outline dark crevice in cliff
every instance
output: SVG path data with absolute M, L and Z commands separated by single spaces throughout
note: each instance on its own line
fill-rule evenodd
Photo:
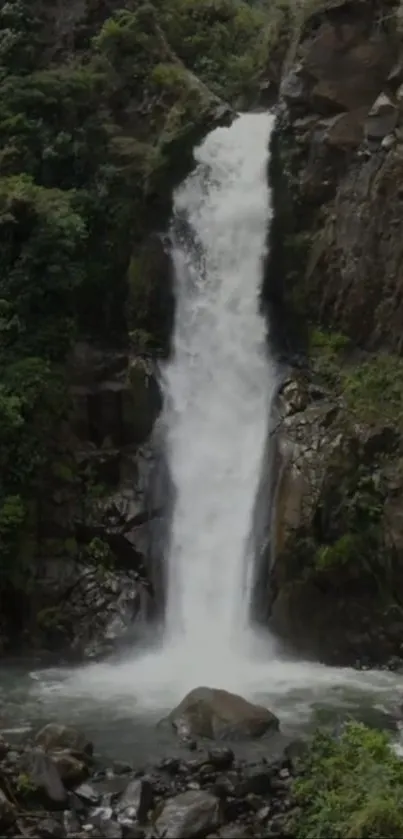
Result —
M 157 421 L 153 434 L 152 442 L 155 459 L 153 468 L 151 472 L 147 496 L 148 509 L 158 508 L 161 513 L 157 516 L 149 519 L 147 546 L 146 553 L 149 579 L 153 590 L 153 600 L 149 617 L 152 623 L 159 624 L 164 620 L 167 586 L 167 563 L 170 546 L 170 536 L 173 511 L 176 495 L 167 460 L 165 432 L 161 421 Z
M 276 441 L 276 419 L 273 411 L 271 418 L 264 453 L 263 451 L 261 474 L 255 502 L 251 533 L 251 548 L 250 552 L 253 557 L 253 569 L 250 606 L 250 618 L 253 625 L 268 627 L 270 612 L 270 574 L 272 543 L 272 523 L 278 472 L 280 467 Z
M 307 345 L 307 330 L 290 298 L 290 288 L 286 286 L 289 273 L 290 255 L 287 246 L 287 241 L 294 227 L 293 214 L 294 210 L 292 200 L 282 168 L 280 148 L 281 138 L 276 127 L 271 136 L 267 178 L 272 197 L 272 217 L 267 236 L 267 255 L 265 259 L 261 292 L 261 307 L 267 319 L 269 336 L 270 352 L 280 363 L 291 363 L 298 364 L 305 354 Z

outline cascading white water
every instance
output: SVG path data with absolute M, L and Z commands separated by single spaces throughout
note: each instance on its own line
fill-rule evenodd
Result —
M 162 647 L 153 650 L 135 649 L 121 661 L 95 664 L 73 671 L 58 671 L 53 675 L 34 674 L 41 701 L 69 709 L 72 699 L 79 699 L 79 713 L 92 715 L 95 703 L 110 705 L 113 714 L 160 713 L 172 707 L 189 690 L 201 684 L 224 688 L 264 702 L 285 721 L 306 720 L 317 703 L 339 708 L 349 696 L 373 703 L 401 692 L 394 675 L 374 671 L 365 673 L 283 658 L 267 636 L 262 644 L 248 628 L 248 572 L 251 568 L 248 546 L 275 381 L 275 369 L 265 347 L 265 324 L 257 309 L 267 229 L 271 217 L 270 196 L 266 174 L 273 117 L 263 113 L 239 116 L 229 128 L 215 129 L 195 152 L 198 166 L 175 194 L 172 234 L 177 303 L 173 358 L 163 371 L 165 405 L 162 419 L 167 431 L 168 459 L 177 494 L 171 536 L 166 629 Z
M 173 358 L 164 373 L 164 388 L 167 396 L 168 458 L 177 494 L 168 564 L 167 644 L 183 644 L 195 655 L 225 655 L 239 639 L 239 629 L 245 625 L 246 550 L 259 478 L 275 379 L 274 370 L 267 356 L 265 322 L 258 309 L 267 231 L 271 210 L 266 168 L 273 117 L 267 114 L 248 114 L 239 116 L 230 128 L 215 129 L 196 151 L 197 167 L 175 194 L 172 232 L 177 307 Z

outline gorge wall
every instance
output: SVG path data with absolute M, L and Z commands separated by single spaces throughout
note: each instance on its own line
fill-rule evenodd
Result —
M 256 514 L 259 545 L 255 600 L 256 615 L 302 652 L 332 662 L 391 662 L 402 655 L 403 425 L 401 168 L 403 159 L 403 41 L 400 4 L 394 0 L 308 0 L 303 3 L 250 4 L 233 0 L 163 0 L 158 6 L 138 0 L 82 0 L 56 9 L 42 0 L 13 0 L 1 9 L 0 83 L 1 87 L 0 240 L 5 254 L 0 274 L 0 607 L 0 649 L 30 647 L 92 654 L 136 633 L 161 614 L 165 586 L 159 561 L 166 539 L 172 488 L 160 454 L 158 360 L 169 355 L 174 309 L 167 228 L 174 188 L 192 166 L 192 147 L 215 125 L 231 121 L 235 109 L 277 106 L 278 120 L 272 143 L 269 176 L 275 207 L 261 301 L 271 323 L 271 340 L 286 373 L 275 419 L 276 507 L 270 541 L 265 532 L 265 493 L 271 495 L 272 482 L 264 476 Z
M 320 3 L 303 25 L 299 43 L 281 78 L 278 126 L 273 148 L 277 193 L 278 256 L 285 279 L 283 303 L 300 326 L 297 366 L 284 385 L 279 404 L 279 454 L 281 465 L 277 487 L 274 560 L 268 586 L 272 626 L 302 652 L 332 663 L 394 663 L 401 655 L 402 613 L 402 405 L 403 377 L 401 332 L 402 220 L 400 186 L 403 159 L 402 44 L 398 3 L 358 2 Z
M 110 642 L 121 636 L 140 614 L 147 618 L 155 612 L 153 594 L 159 587 L 149 563 L 163 526 L 153 487 L 164 479 L 155 473 L 157 441 L 149 440 L 161 403 L 154 360 L 168 355 L 174 310 L 170 259 L 163 237 L 169 219 L 173 188 L 191 167 L 193 146 L 209 129 L 231 118 L 231 108 L 185 65 L 170 44 L 186 22 L 180 8 L 168 4 L 158 12 L 149 2 L 76 2 L 68 6 L 15 0 L 0 9 L 1 158 L 0 237 L 2 246 L 0 340 L 1 393 L 0 566 L 0 650 L 25 645 L 55 649 L 66 646 L 81 655 L 105 631 Z M 252 14 L 249 37 L 257 27 Z M 170 41 L 162 23 L 171 25 Z

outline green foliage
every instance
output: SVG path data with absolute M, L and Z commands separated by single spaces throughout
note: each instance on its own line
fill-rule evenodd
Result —
M 269 11 L 239 0 L 163 0 L 156 5 L 139 0 L 115 12 L 86 3 L 84 9 L 34 0 L 9 0 L 0 7 L 0 377 L 0 573 L 16 580 L 24 580 L 23 552 L 40 530 L 40 510 L 51 486 L 67 484 L 70 490 L 80 481 L 61 456 L 61 430 L 69 408 L 64 364 L 78 336 L 103 344 L 134 345 L 141 352 L 167 351 L 170 306 L 169 291 L 162 291 L 163 273 L 150 282 L 150 266 L 142 261 L 142 247 L 150 228 L 159 229 L 169 210 L 171 190 L 191 162 L 193 144 L 201 137 L 217 104 L 203 81 L 219 93 L 238 101 L 253 92 L 268 59 L 268 44 L 277 38 L 291 7 L 283 0 L 276 0 Z
M 384 733 L 370 729 L 359 723 L 350 722 L 336 739 L 323 731 L 318 733 L 303 760 L 293 790 L 298 808 L 291 830 L 296 839 L 382 839 L 386 837 L 401 837 L 403 833 L 403 762 L 392 752 L 388 738 Z
M 318 549 L 315 556 L 315 566 L 317 570 L 326 570 L 332 567 L 339 567 L 357 561 L 362 551 L 362 540 L 359 534 L 351 533 L 345 533 L 331 545 L 321 545 Z
M 342 351 L 347 349 L 350 343 L 349 339 L 345 336 L 339 333 L 333 332 L 325 332 L 318 329 L 312 329 L 310 336 L 310 341 L 311 351 L 315 352 L 316 351 L 334 358 Z
M 3 320 L 0 339 L 3 351 L 7 353 L 11 344 L 14 356 L 18 347 L 18 354 L 25 356 L 29 354 L 56 360 L 63 358 L 71 340 L 74 318 L 74 291 L 81 281 L 83 273 L 80 250 L 85 238 L 85 226 L 81 216 L 73 209 L 74 193 L 53 189 L 48 189 L 35 185 L 28 175 L 4 177 L 0 182 L 0 246 L 3 254 L 0 271 L 0 298 L 3 302 Z
M 143 329 L 137 329 L 131 331 L 129 335 L 132 349 L 134 354 L 141 356 L 144 355 L 152 354 L 153 348 L 155 349 L 155 342 L 153 336 Z
M 75 484 L 75 477 L 51 468 L 53 456 L 60 464 L 57 435 L 68 408 L 64 362 L 77 335 L 115 343 L 128 343 L 126 319 L 127 269 L 134 244 L 144 233 L 144 204 L 148 180 L 153 166 L 161 164 L 161 154 L 154 146 L 160 139 L 159 125 L 141 115 L 134 128 L 128 122 L 127 109 L 142 108 L 144 98 L 166 79 L 148 79 L 154 65 L 166 65 L 172 60 L 151 6 L 143 3 L 136 13 L 123 11 L 97 26 L 87 20 L 80 37 L 85 50 L 65 51 L 66 33 L 74 43 L 75 18 L 64 20 L 62 6 L 55 17 L 51 8 L 35 0 L 10 0 L 0 8 L 0 245 L 1 249 L 0 284 L 0 573 L 14 580 L 23 580 L 21 546 L 26 544 L 32 498 L 40 499 L 49 479 Z
M 347 351 L 350 345 L 349 339 L 345 336 L 339 333 L 325 331 L 318 328 L 312 328 L 309 335 L 309 348 L 314 368 L 326 385 L 332 388 L 337 387 L 341 388 L 341 370 L 345 356 L 345 351 Z
M 180 96 L 183 89 L 184 81 L 184 71 L 180 64 L 158 63 L 153 69 L 150 76 L 151 83 L 160 89 L 165 89 L 175 94 Z
M 95 564 L 100 569 L 107 569 L 113 565 L 113 555 L 109 546 L 105 541 L 98 537 L 94 537 L 85 547 L 85 558 L 87 562 Z
M 241 95 L 256 90 L 256 83 L 268 61 L 268 43 L 270 32 L 270 20 L 273 16 L 267 14 L 265 10 L 251 6 L 242 0 L 164 0 L 161 9 L 162 22 L 170 44 L 186 66 L 191 68 L 211 89 L 225 98 L 235 99 Z
M 338 333 L 314 329 L 310 333 L 310 349 L 313 367 L 326 384 L 336 389 L 354 415 L 366 423 L 376 422 L 380 420 L 384 423 L 390 420 L 394 425 L 403 423 L 403 360 L 395 355 L 383 353 L 363 356 L 356 360 L 352 358 L 351 343 L 347 337 Z
M 14 579 L 15 577 L 14 569 L 10 565 L 11 560 L 18 550 L 22 528 L 25 522 L 27 511 L 23 499 L 18 495 L 3 495 L 0 504 L 0 582 L 1 584 L 1 577 L 5 575 L 7 578 Z
M 307 547 L 306 556 L 302 563 L 305 577 L 327 575 L 331 575 L 333 570 L 338 571 L 338 579 L 366 578 L 371 585 L 376 584 L 377 588 L 383 587 L 388 584 L 389 574 L 395 561 L 395 555 L 393 549 L 385 543 L 384 526 L 383 521 L 385 498 L 385 488 L 380 480 L 375 476 L 372 463 L 368 466 L 355 458 L 350 452 L 338 462 L 335 458 L 333 465 L 329 467 L 331 479 L 322 491 L 315 537 Z
M 52 607 L 45 608 L 38 612 L 36 620 L 39 628 L 44 631 L 50 631 L 59 628 L 62 624 L 62 617 L 60 611 L 60 607 L 56 607 L 52 606 Z
M 259 82 L 270 63 L 273 54 L 281 47 L 282 54 L 297 46 L 301 30 L 308 16 L 323 4 L 324 0 L 301 0 L 297 3 L 292 0 L 263 0 L 254 3 L 243 0 L 162 0 L 158 8 L 160 19 L 170 45 L 186 65 L 215 92 L 224 98 L 240 104 L 256 96 Z
M 21 773 L 17 776 L 16 783 L 17 792 L 24 797 L 29 795 L 37 791 L 37 786 L 33 782 L 28 774 L 24 773 Z
M 369 421 L 381 418 L 385 421 L 391 420 L 395 424 L 402 424 L 403 420 L 403 359 L 392 355 L 380 354 L 358 364 L 343 371 L 342 380 L 343 394 L 349 405 L 358 415 L 364 417 Z

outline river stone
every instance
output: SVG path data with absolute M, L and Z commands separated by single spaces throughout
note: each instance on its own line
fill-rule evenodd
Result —
M 119 801 L 117 808 L 118 812 L 129 812 L 133 811 L 133 815 L 130 815 L 131 818 L 136 817 L 141 823 L 145 820 L 149 811 L 153 804 L 154 794 L 152 784 L 145 778 L 132 781 L 128 784 Z
M 87 739 L 83 733 L 69 726 L 53 723 L 49 723 L 42 728 L 36 735 L 35 740 L 36 745 L 40 746 L 46 751 L 66 750 L 67 749 L 83 755 L 91 756 L 93 752 L 93 743 Z
M 397 124 L 398 118 L 398 109 L 386 93 L 380 93 L 368 114 L 365 126 L 365 132 L 368 140 L 380 141 L 394 130 Z
M 235 787 L 234 795 L 238 798 L 244 798 L 251 794 L 263 796 L 269 793 L 271 789 L 273 780 L 273 769 L 268 765 L 253 767 L 247 767 L 244 771 L 241 778 Z
M 9 825 L 15 822 L 16 816 L 15 808 L 13 804 L 9 801 L 4 792 L 0 788 L 0 825 L 1 827 Z
M 87 778 L 88 774 L 88 768 L 85 763 L 79 760 L 75 757 L 67 750 L 53 752 L 51 756 L 59 772 L 62 781 L 68 786 L 79 784 Z
M 9 748 L 2 735 L 0 735 L 0 759 L 3 759 L 7 754 L 9 750 Z
M 48 804 L 59 805 L 63 805 L 66 800 L 67 795 L 58 770 L 52 758 L 41 748 L 33 748 L 25 755 L 24 765 L 25 771 L 33 787 L 44 793 Z
M 46 818 L 37 825 L 38 833 L 42 839 L 62 839 L 65 835 L 63 825 L 54 819 L 50 818 Z
M 224 690 L 204 687 L 198 687 L 189 693 L 171 713 L 168 718 L 176 731 L 189 737 L 204 737 L 212 739 L 231 739 L 236 740 L 260 737 L 268 731 L 277 731 L 279 727 L 279 721 L 276 716 L 265 707 L 251 703 L 242 697 Z
M 214 768 L 221 769 L 227 769 L 231 767 L 233 763 L 235 758 L 234 753 L 231 748 L 221 747 L 223 748 L 217 747 L 209 750 L 208 755 L 209 761 Z
M 80 823 L 77 817 L 76 813 L 70 810 L 65 810 L 63 814 L 63 826 L 64 830 L 68 837 L 73 836 L 80 833 Z
M 221 839 L 246 839 L 255 835 L 252 827 L 241 823 L 232 823 L 223 827 L 220 831 L 218 835 Z
M 122 825 L 111 819 L 103 821 L 100 826 L 100 830 L 101 836 L 105 839 L 120 839 L 123 835 Z
M 75 794 L 79 799 L 87 804 L 97 805 L 101 798 L 101 794 L 92 784 L 88 783 L 83 783 L 75 790 Z
M 192 837 L 205 837 L 218 826 L 220 819 L 219 801 L 216 797 L 206 792 L 189 790 L 167 801 L 160 815 L 157 819 L 155 825 L 158 836 L 162 836 L 166 839 L 192 839 Z

